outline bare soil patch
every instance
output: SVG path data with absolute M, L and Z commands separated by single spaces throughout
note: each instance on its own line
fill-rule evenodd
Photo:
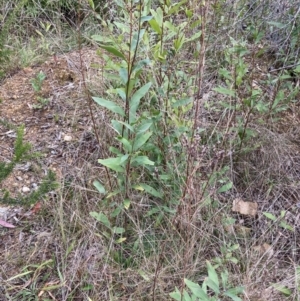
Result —
M 62 187 L 76 179 L 82 184 L 82 190 L 91 187 L 92 180 L 102 172 L 102 168 L 97 165 L 97 159 L 102 154 L 93 132 L 87 98 L 84 90 L 82 76 L 80 69 L 84 69 L 87 86 L 95 91 L 102 92 L 103 82 L 102 76 L 98 72 L 101 61 L 96 54 L 96 50 L 85 48 L 82 52 L 82 58 L 78 51 L 50 58 L 42 64 L 26 68 L 5 79 L 0 87 L 0 116 L 4 123 L 0 125 L 0 160 L 6 162 L 12 158 L 16 132 L 11 126 L 25 125 L 25 133 L 24 140 L 32 145 L 32 152 L 39 152 L 40 156 L 33 160 L 18 165 L 10 176 L 2 182 L 0 188 L 8 190 L 11 196 L 15 198 L 30 192 L 38 186 L 49 169 L 55 172 L 58 181 Z M 34 263 L 41 263 L 53 259 L 53 256 L 61 256 L 61 243 L 53 228 L 53 220 L 57 219 L 53 214 L 53 206 L 57 206 L 57 202 L 53 202 L 53 198 L 58 197 L 54 195 L 41 201 L 42 207 L 38 215 L 33 208 L 23 208 L 0 205 L 0 218 L 15 225 L 15 229 L 0 228 L 0 287 L 11 287 L 17 291 L 30 290 L 34 278 L 38 279 L 40 275 L 35 276 L 28 282 L 17 279 L 11 282 L 6 282 L 10 277 L 18 275 L 24 267 Z M 41 70 L 46 75 L 39 96 L 50 101 L 39 109 L 34 108 L 38 103 L 37 95 L 32 86 L 31 82 Z M 53 285 L 60 282 L 59 278 L 51 276 L 43 284 Z M 96 120 L 102 120 L 104 114 L 97 108 L 93 108 Z M 85 254 L 78 263 L 91 257 L 96 258 L 95 254 Z M 52 269 L 46 265 L 38 273 L 47 273 Z M 0 299 L 5 301 L 4 291 L 0 290 Z M 85 251 L 93 248 L 85 246 Z M 75 254 L 72 260 L 80 256 Z M 12 300 L 21 300 L 20 296 Z M 76 237 L 80 246 L 80 238 Z

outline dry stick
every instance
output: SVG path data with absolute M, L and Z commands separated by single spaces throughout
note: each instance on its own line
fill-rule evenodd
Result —
M 134 63 L 136 59 L 139 42 L 141 27 L 141 15 L 142 5 L 141 0 L 139 2 L 140 11 L 139 9 L 139 13 L 138 32 L 137 38 L 137 41 L 133 56 L 131 61 L 131 56 L 132 34 L 132 26 L 133 28 L 132 19 L 132 15 L 133 3 L 131 0 L 130 15 L 130 41 L 129 45 L 128 62 L 128 74 L 126 88 L 125 114 L 124 121 L 125 122 L 126 115 L 129 124 L 130 120 L 130 114 L 129 93 L 130 81 L 133 70 L 134 64 Z M 128 198 L 128 182 L 130 170 L 130 157 L 126 166 L 126 175 L 125 188 L 126 198 Z M 122 131 L 122 136 L 123 136 L 125 128 L 124 124 L 123 126 Z
M 193 173 L 193 168 L 191 163 L 192 159 L 192 149 L 194 142 L 195 135 L 198 125 L 199 119 L 200 103 L 202 91 L 203 76 L 204 72 L 205 60 L 205 51 L 206 47 L 205 40 L 206 18 L 207 8 L 205 3 L 200 6 L 201 21 L 201 32 L 200 41 L 201 49 L 199 58 L 198 71 L 198 84 L 197 91 L 194 102 L 194 122 L 192 132 L 191 140 L 189 146 L 187 162 L 185 186 L 181 200 L 181 204 L 178 208 L 174 219 L 172 220 L 175 222 L 177 218 L 179 211 L 179 207 L 186 207 L 188 215 L 186 219 L 186 223 L 188 228 L 186 233 L 191 233 L 191 227 L 190 223 L 191 219 L 191 210 L 192 204 L 185 206 L 185 198 L 189 190 L 192 181 Z M 183 264 L 183 268 L 184 276 L 182 280 L 182 284 L 180 289 L 181 293 L 181 301 L 183 297 L 184 280 L 186 273 L 188 262 L 188 258 L 190 258 L 190 252 L 186 252 L 184 256 Z M 189 239 L 186 235 L 185 240 Z
M 202 3 L 200 7 L 201 23 L 201 32 L 200 41 L 201 49 L 199 58 L 198 73 L 198 84 L 197 91 L 194 102 L 194 122 L 192 131 L 191 140 L 189 146 L 187 162 L 186 177 L 185 187 L 181 201 L 183 202 L 182 206 L 186 205 L 184 202 L 186 195 L 190 189 L 193 175 L 193 169 L 191 165 L 193 158 L 191 148 L 195 147 L 194 142 L 195 135 L 199 121 L 200 102 L 202 97 L 202 91 L 203 79 L 205 63 L 205 55 L 206 45 L 205 41 L 206 27 L 206 18 L 207 8 L 205 3 Z M 192 216 L 191 209 L 192 205 L 190 201 L 186 209 L 188 214 L 187 213 L 187 217 L 188 233 L 192 233 L 190 228 L 191 216 Z M 183 279 L 185 278 L 187 267 L 188 258 L 190 257 L 190 252 L 191 251 L 187 250 L 184 255 L 184 275 Z M 184 280 L 182 279 L 181 292 L 181 299 L 183 296 Z
M 197 93 L 195 97 L 194 104 L 194 122 L 193 127 L 190 144 L 189 145 L 189 150 L 193 144 L 194 140 L 195 133 L 198 125 L 199 117 L 200 103 L 202 91 L 203 76 L 204 72 L 205 60 L 205 48 L 206 50 L 205 37 L 206 15 L 206 11 L 207 11 L 206 7 L 202 5 L 200 9 L 201 9 L 201 15 L 202 19 L 201 26 L 201 32 L 200 41 L 201 49 L 199 58 L 198 73 L 198 82 Z M 186 184 L 189 182 L 190 172 L 190 163 L 192 155 L 190 151 L 189 151 L 187 160 L 186 179 Z M 185 184 L 185 189 L 183 193 L 183 200 L 186 195 L 188 189 L 188 185 L 186 185 Z
M 88 102 L 89 111 L 92 121 L 95 134 L 99 147 L 101 147 L 100 140 L 99 136 L 97 131 L 96 124 L 92 108 L 93 100 L 89 90 L 88 89 L 86 83 L 85 74 L 83 66 L 82 50 L 81 33 L 81 24 L 80 20 L 81 15 L 81 11 L 80 8 L 78 12 L 77 23 L 77 31 L 78 47 L 79 55 L 80 67 L 80 71 L 82 78 L 84 91 L 86 95 Z M 104 166 L 105 168 L 106 174 L 108 178 L 109 182 L 110 189 L 112 189 L 112 185 L 110 177 L 108 170 L 106 166 Z M 81 5 L 81 0 L 79 4 Z

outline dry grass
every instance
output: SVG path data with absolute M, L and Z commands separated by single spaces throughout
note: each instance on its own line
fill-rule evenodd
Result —
M 103 68 L 105 64 L 93 47 L 83 48 L 81 59 L 77 50 L 69 52 L 68 40 L 76 45 L 78 37 L 75 33 L 67 40 L 67 31 L 55 27 L 42 38 L 35 36 L 35 41 L 28 46 L 24 59 L 17 57 L 13 59 L 21 69 L 41 61 L 34 50 L 41 50 L 41 56 L 57 53 L 55 58 L 51 57 L 51 69 L 59 71 L 58 77 L 52 76 L 47 85 L 55 97 L 53 106 L 44 109 L 58 120 L 51 120 L 51 127 L 57 129 L 56 133 L 68 133 L 76 138 L 71 143 L 59 142 L 60 155 L 51 161 L 43 159 L 37 163 L 44 168 L 56 170 L 59 189 L 41 201 L 42 209 L 35 215 L 28 209 L 15 209 L 6 219 L 17 224 L 15 229 L 0 228 L 0 238 L 3 242 L 0 247 L 0 300 L 100 300 L 171 300 L 169 294 L 176 287 L 182 287 L 184 277 L 201 284 L 207 275 L 206 260 L 216 264 L 221 260 L 218 271 L 228 270 L 231 286 L 243 285 L 246 289 L 242 299 L 246 301 L 265 301 L 298 300 L 300 248 L 299 237 L 300 221 L 299 208 L 299 127 L 298 104 L 290 104 L 289 109 L 277 115 L 278 121 L 269 116 L 259 119 L 255 113 L 247 115 L 247 110 L 240 110 L 237 117 L 228 109 L 219 104 L 229 98 L 212 90 L 224 81 L 218 76 L 214 62 L 225 60 L 219 46 L 226 48 L 229 41 L 223 30 L 238 37 L 242 31 L 227 23 L 210 30 L 210 25 L 220 12 L 210 10 L 208 16 L 208 37 L 206 71 L 203 75 L 203 105 L 201 109 L 199 126 L 204 130 L 192 138 L 202 147 L 188 146 L 187 138 L 180 136 L 177 143 L 184 146 L 181 153 L 174 148 L 168 150 L 166 164 L 173 172 L 174 185 L 160 183 L 168 199 L 168 203 L 145 194 L 131 191 L 131 207 L 115 217 L 111 217 L 112 212 L 124 201 L 121 196 L 103 197 L 93 186 L 93 180 L 99 180 L 106 186 L 116 186 L 116 177 L 112 172 L 108 178 L 105 168 L 97 163 L 97 159 L 111 157 L 109 146 L 118 146 L 111 124 L 112 115 L 98 106 L 92 105 L 99 142 L 96 138 L 81 75 L 86 75 L 88 89 L 95 95 L 105 97 L 107 88 L 112 90 L 115 83 L 105 78 Z M 236 156 L 233 150 L 237 148 L 238 134 L 233 130 L 239 118 L 250 118 L 247 127 L 255 132 L 256 136 L 245 142 L 242 149 Z M 115 226 L 125 228 L 126 240 L 121 243 L 116 241 L 123 235 L 114 234 L 90 215 L 90 212 L 102 212 L 110 216 Z M 258 203 L 258 213 L 254 217 L 232 212 L 232 202 L 237 198 Z M 265 66 L 266 59 L 249 55 L 246 59 L 252 67 Z M 35 150 L 39 143 L 45 135 L 49 141 L 55 133 L 50 131 L 38 133 L 32 141 Z M 190 181 L 184 182 L 183 168 L 185 155 L 190 157 Z M 251 71 L 251 77 L 258 75 L 256 79 L 265 87 L 266 73 L 260 75 L 258 68 Z M 73 73 L 76 80 L 66 84 L 65 78 L 60 77 L 63 69 Z M 290 290 L 291 294 L 287 298 L 273 287 L 274 283 Z M 282 211 L 286 211 L 285 218 L 273 222 L 262 213 L 267 212 L 279 218 Z M 138 170 L 133 176 L 138 179 L 150 179 L 146 170 Z M 232 181 L 234 187 L 224 193 L 217 192 L 228 181 Z M 188 72 L 192 77 L 199 71 L 190 63 Z M 184 60 L 192 55 L 182 52 L 182 66 L 187 66 Z M 241 22 L 240 15 L 234 15 L 234 23 L 237 27 Z M 287 230 L 279 224 L 284 220 L 294 231 Z M 186 90 L 183 84 L 178 84 L 178 95 Z M 182 113 L 181 117 L 186 125 L 191 118 Z M 1 116 L 14 123 L 14 113 L 9 116 Z M 245 19 L 254 17 L 250 11 L 244 15 Z M 189 1 L 189 5 L 196 10 L 196 2 Z M 9 97 L 0 106 L 2 113 Z M 23 42 L 18 41 L 11 47 L 19 47 Z M 9 141 L 6 150 L 11 149 L 13 141 Z M 69 85 L 75 85 L 71 93 L 68 89 Z M 1 157 L 7 157 L 7 153 L 2 150 Z M 188 48 L 196 51 L 195 43 Z M 237 249 L 230 251 L 233 245 L 239 245 Z M 176 197 L 181 194 L 179 207 Z M 149 214 L 153 207 L 159 211 Z M 41 112 L 39 117 L 42 121 L 45 114 Z M 96 30 L 86 25 L 89 32 Z M 33 72 L 27 73 L 27 82 Z M 242 94 L 248 89 L 242 87 Z M 33 172 L 33 177 L 41 176 Z M 236 220 L 228 226 L 231 219 Z M 230 258 L 236 258 L 235 264 Z M 295 98 L 299 101 L 299 93 Z

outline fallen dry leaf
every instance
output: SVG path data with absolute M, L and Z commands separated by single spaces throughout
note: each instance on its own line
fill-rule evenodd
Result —
M 257 212 L 258 204 L 255 202 L 246 202 L 238 198 L 233 201 L 232 211 L 237 212 L 244 215 L 256 216 Z
M 2 227 L 11 228 L 15 228 L 15 226 L 0 219 L 0 225 L 4 226 Z
M 39 202 L 37 202 L 33 207 L 31 210 L 31 213 L 36 214 L 39 210 L 40 212 L 41 207 L 41 203 Z
M 263 245 L 254 246 L 253 249 L 254 250 L 260 253 L 261 254 L 268 253 L 269 257 L 270 257 L 274 254 L 274 250 L 273 250 L 272 246 L 266 243 L 261 244 Z
M 235 227 L 237 234 L 242 235 L 240 236 L 246 237 L 250 235 L 251 234 L 251 230 L 253 229 L 244 226 L 238 225 L 235 226 Z

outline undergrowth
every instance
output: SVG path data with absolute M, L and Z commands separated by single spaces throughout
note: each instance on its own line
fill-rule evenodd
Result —
M 55 174 L 50 170 L 37 189 L 26 196 L 11 197 L 9 191 L 4 188 L 0 190 L 0 203 L 3 204 L 13 205 L 28 206 L 32 205 L 36 203 L 49 192 L 54 190 L 57 188 L 57 184 L 55 181 Z M 30 144 L 24 142 L 24 125 L 16 129 L 16 139 L 14 147 L 14 155 L 9 163 L 5 162 L 0 162 L 0 183 L 4 181 L 13 171 L 17 164 L 23 163 L 24 161 L 28 161 L 36 157 L 38 154 L 32 153 Z M 6 123 L 0 120 L 1 124 L 5 124 Z
M 104 16 L 113 15 L 109 23 L 95 8 L 95 3 L 90 0 L 82 12 L 100 21 L 101 31 L 88 37 L 105 65 L 102 71 L 105 90 L 91 93 L 91 87 L 86 84 L 82 56 L 87 26 L 77 20 L 76 34 L 81 63 L 82 82 L 95 138 L 102 153 L 95 164 L 98 173 L 84 180 L 93 182 L 83 190 L 82 179 L 73 182 L 66 179 L 57 194 L 56 207 L 52 211 L 61 245 L 52 266 L 58 285 L 48 290 L 61 300 L 75 300 L 78 295 L 85 300 L 201 300 L 282 300 L 286 297 L 296 301 L 299 296 L 299 250 L 297 218 L 297 204 L 290 200 L 297 195 L 298 165 L 297 145 L 289 138 L 291 115 L 295 117 L 299 99 L 298 77 L 299 73 L 298 38 L 296 24 L 300 13 L 290 6 L 282 7 L 281 15 L 273 4 L 268 6 L 260 1 L 238 1 L 233 5 L 223 1 L 208 2 L 190 1 L 113 1 Z M 9 164 L 2 165 L 3 175 L 10 173 L 13 166 L 28 150 L 19 131 L 15 151 L 15 159 Z M 49 172 L 49 181 L 40 186 L 44 194 L 54 179 Z M 86 177 L 93 170 L 87 168 L 78 178 Z M 31 267 L 30 272 L 37 271 L 39 267 Z M 283 21 L 284 16 L 290 20 L 286 25 Z

